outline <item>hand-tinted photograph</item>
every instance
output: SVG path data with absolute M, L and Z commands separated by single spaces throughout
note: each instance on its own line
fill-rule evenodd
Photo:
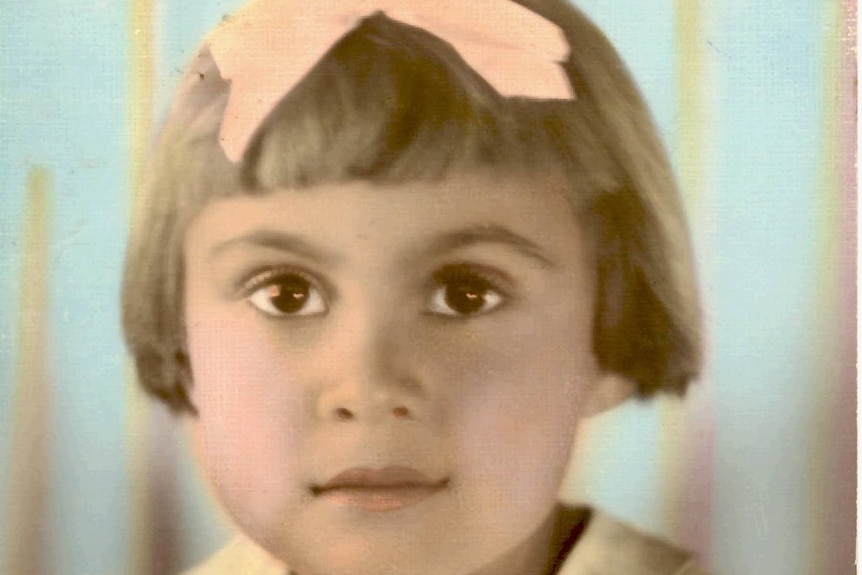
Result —
M 0 430 L 0 573 L 7 575 L 792 575 L 856 573 L 856 5 L 852 0 L 772 3 L 590 0 L 363 0 L 349 1 L 239 0 L 68 2 L 5 2 L 0 30 Z

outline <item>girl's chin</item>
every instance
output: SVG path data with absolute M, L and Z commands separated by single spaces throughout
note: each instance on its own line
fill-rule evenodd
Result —
M 403 533 L 401 537 L 379 537 L 372 540 L 347 537 L 341 539 L 314 543 L 292 542 L 281 545 L 272 551 L 274 570 L 277 564 L 284 573 L 288 565 L 292 575 L 384 575 L 400 574 L 423 575 L 464 575 L 477 571 L 486 561 L 472 555 L 470 548 L 449 549 L 425 540 L 415 540 Z

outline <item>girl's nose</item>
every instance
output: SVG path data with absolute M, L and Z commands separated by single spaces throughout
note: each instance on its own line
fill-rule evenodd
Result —
M 337 345 L 332 347 L 332 362 L 324 367 L 325 373 L 317 402 L 318 417 L 329 421 L 377 423 L 387 419 L 396 420 L 415 420 L 422 416 L 424 390 L 412 358 L 413 342 L 408 334 L 394 326 L 381 324 L 373 325 L 366 323 L 351 330 L 346 330 Z

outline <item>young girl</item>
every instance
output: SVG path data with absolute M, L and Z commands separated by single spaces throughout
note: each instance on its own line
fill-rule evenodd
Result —
M 141 219 L 134 223 L 124 283 L 124 329 L 144 388 L 172 408 L 189 416 L 199 464 L 241 534 L 194 574 L 410 575 L 701 574 L 688 554 L 591 509 L 561 506 L 557 498 L 580 420 L 633 396 L 683 392 L 701 368 L 700 318 L 687 231 L 672 175 L 645 105 L 609 42 L 564 0 L 365 1 L 340 4 L 257 0 L 209 34 L 190 66 L 150 159 Z

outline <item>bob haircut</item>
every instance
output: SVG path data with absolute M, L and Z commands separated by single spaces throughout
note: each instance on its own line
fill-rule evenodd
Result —
M 564 0 L 518 0 L 523 5 L 560 26 L 570 46 L 570 57 L 561 63 L 577 95 L 573 101 L 548 101 L 502 96 L 460 58 L 448 43 L 422 30 L 396 22 L 379 13 L 371 15 L 329 49 L 306 77 L 282 99 L 258 128 L 241 161 L 230 163 L 219 145 L 218 135 L 231 84 L 223 80 L 206 46 L 201 48 L 185 73 L 166 122 L 151 151 L 133 221 L 122 292 L 123 329 L 143 388 L 175 410 L 196 413 L 187 393 L 194 380 L 185 350 L 183 241 L 187 224 L 208 201 L 237 194 L 264 194 L 276 188 L 302 189 L 325 183 L 359 180 L 392 184 L 412 180 L 442 180 L 448 176 L 483 171 L 540 178 L 552 171 L 562 175 L 575 213 L 590 240 L 597 274 L 597 301 L 593 329 L 593 350 L 602 369 L 635 382 L 638 397 L 646 398 L 660 391 L 682 394 L 690 381 L 698 376 L 702 362 L 701 315 L 688 232 L 673 174 L 647 107 L 611 43 L 588 19 Z

